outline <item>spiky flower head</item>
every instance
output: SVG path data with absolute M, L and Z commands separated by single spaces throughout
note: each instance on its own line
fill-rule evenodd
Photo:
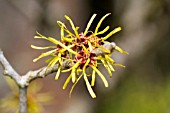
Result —
M 75 86 L 81 78 L 84 78 L 87 88 L 92 98 L 96 98 L 96 95 L 91 87 L 95 85 L 96 74 L 100 77 L 103 82 L 105 87 L 108 87 L 108 83 L 105 77 L 100 71 L 98 68 L 99 65 L 102 64 L 104 65 L 110 75 L 111 76 L 112 76 L 112 72 L 116 71 L 115 70 L 113 66 L 118 66 L 125 67 L 124 65 L 118 64 L 110 57 L 113 50 L 116 50 L 121 53 L 128 54 L 128 53 L 124 51 L 114 43 L 110 43 L 106 41 L 107 39 L 117 32 L 121 31 L 121 27 L 116 28 L 109 33 L 105 36 L 104 37 L 100 37 L 98 36 L 102 34 L 109 30 L 109 26 L 108 26 L 104 29 L 101 31 L 99 31 L 100 26 L 105 18 L 111 14 L 109 13 L 102 17 L 100 21 L 98 23 L 96 27 L 94 33 L 93 31 L 89 31 L 89 29 L 93 21 L 97 14 L 93 14 L 93 15 L 89 21 L 86 28 L 84 32 L 78 32 L 79 27 L 78 27 L 74 25 L 72 20 L 67 16 L 64 17 L 69 21 L 69 22 L 71 26 L 74 33 L 67 29 L 66 25 L 60 21 L 57 21 L 57 23 L 61 29 L 61 38 L 60 40 L 56 40 L 55 38 L 50 37 L 46 37 L 37 32 L 38 36 L 33 37 L 35 38 L 39 38 L 47 40 L 55 44 L 55 46 L 42 47 L 38 47 L 33 45 L 31 45 L 32 48 L 37 49 L 51 49 L 51 50 L 41 54 L 39 57 L 33 60 L 35 62 L 41 58 L 48 56 L 51 58 L 47 60 L 48 64 L 47 68 L 48 67 L 52 67 L 56 64 L 58 64 L 58 70 L 56 74 L 55 78 L 57 81 L 59 77 L 61 72 L 70 72 L 70 74 L 66 80 L 63 86 L 63 89 L 65 89 L 70 81 L 72 81 L 73 85 L 71 89 L 70 94 L 70 96 Z M 65 69 L 62 68 L 65 62 L 66 61 L 67 61 L 71 62 L 71 66 L 69 68 Z M 91 83 L 89 82 L 88 77 L 92 77 Z M 107 49 L 108 47 L 106 46 L 111 46 L 111 49 Z

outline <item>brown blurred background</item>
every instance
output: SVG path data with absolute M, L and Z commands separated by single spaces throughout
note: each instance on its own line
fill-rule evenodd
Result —
M 170 0 L 90 0 L 0 0 L 0 47 L 11 64 L 16 69 L 18 73 L 23 74 L 30 70 L 34 70 L 46 65 L 43 59 L 33 64 L 32 60 L 39 55 L 42 51 L 33 50 L 30 46 L 31 44 L 44 46 L 51 44 L 46 41 L 33 39 L 36 31 L 37 31 L 44 35 L 54 37 L 59 40 L 60 34 L 58 25 L 56 24 L 56 20 L 60 20 L 69 25 L 67 21 L 64 19 L 64 15 L 70 16 L 76 25 L 80 27 L 80 31 L 83 31 L 89 19 L 93 13 L 98 13 L 97 17 L 91 28 L 92 31 L 101 17 L 107 13 L 112 13 L 112 15 L 105 20 L 102 27 L 110 25 L 113 30 L 116 26 L 121 26 L 123 30 L 119 33 L 115 34 L 109 41 L 114 41 L 122 48 L 130 53 L 129 55 L 124 55 L 117 53 L 113 53 L 113 58 L 119 63 L 121 63 L 127 66 L 125 69 L 120 68 L 116 68 L 117 70 L 114 74 L 113 78 L 108 78 L 110 86 L 109 88 L 105 88 L 99 79 L 95 88 L 97 99 L 91 99 L 82 80 L 76 87 L 70 100 L 68 96 L 70 86 L 64 91 L 62 90 L 62 86 L 66 77 L 62 76 L 58 81 L 54 81 L 54 75 L 51 75 L 43 79 L 35 80 L 43 83 L 43 87 L 42 92 L 52 92 L 55 98 L 50 106 L 45 106 L 45 113 L 170 113 L 170 43 Z M 0 100 L 10 93 L 10 89 L 6 83 L 2 74 L 2 68 L 0 65 Z M 108 74 L 101 68 L 102 72 Z

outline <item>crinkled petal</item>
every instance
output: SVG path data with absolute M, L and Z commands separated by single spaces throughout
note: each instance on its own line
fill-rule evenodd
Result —
M 56 45 L 60 45 L 62 47 L 66 49 L 73 54 L 77 54 L 78 53 L 74 51 L 63 44 L 59 41 L 53 38 L 50 38 L 49 36 L 48 40 L 56 44 Z
M 91 52 L 93 50 L 91 42 L 88 41 L 88 45 Z
M 34 38 L 40 38 L 48 40 L 46 39 L 48 38 L 42 35 L 38 32 L 35 32 L 40 36 L 34 36 Z
M 87 34 L 90 27 L 93 21 L 97 14 L 93 14 L 93 15 L 89 21 L 86 28 L 84 32 L 84 36 L 85 35 Z
M 81 43 L 82 48 L 83 48 L 85 53 L 89 52 L 88 51 L 88 49 L 82 44 Z
M 52 60 L 52 59 L 56 56 L 52 57 L 44 61 L 47 63 L 51 62 Z
M 76 62 L 72 67 L 72 73 L 71 71 L 72 79 L 73 84 L 74 83 L 76 79 L 76 70 L 80 63 L 80 61 Z
M 105 33 L 107 30 L 108 32 L 109 27 L 108 25 L 105 29 L 95 34 L 98 35 Z
M 124 54 L 128 54 L 128 52 L 124 51 L 124 50 L 117 46 L 115 46 L 115 50 L 116 50 L 121 53 Z
M 115 62 L 109 55 L 105 55 L 105 59 L 113 64 L 115 64 Z
M 75 83 L 76 79 L 76 69 L 72 69 L 71 74 L 72 78 L 72 82 Z
M 115 70 L 112 65 L 107 59 L 106 61 L 108 65 L 111 70 L 111 71 L 115 71 Z
M 58 80 L 60 75 L 61 69 L 62 66 L 59 66 L 58 70 L 55 77 L 55 80 Z
M 61 39 L 63 39 L 64 35 L 64 26 L 61 26 L 60 35 L 61 33 Z
M 101 24 L 105 18 L 111 14 L 112 13 L 109 13 L 107 14 L 101 18 L 101 19 L 97 25 L 96 29 L 95 30 L 94 34 L 97 34 L 98 30 L 101 25 Z
M 59 53 L 63 53 L 64 52 L 69 48 L 71 48 L 75 46 L 74 44 L 67 46 L 67 48 L 61 48 L 63 49 L 59 50 Z
M 121 64 L 116 64 L 118 63 L 114 64 L 114 66 L 119 66 L 124 68 L 127 67 Z
M 73 42 L 74 39 L 72 38 L 62 37 L 62 40 L 68 42 Z
M 71 96 L 71 95 L 73 91 L 74 88 L 79 81 L 83 75 L 84 74 L 81 74 L 76 81 L 71 88 L 69 95 L 70 98 Z
M 69 22 L 70 22 L 71 26 L 77 37 L 78 39 L 79 37 L 79 36 L 78 32 L 71 19 L 70 20 L 70 16 L 69 18 L 66 14 L 65 17 Z
M 101 61 L 107 70 L 110 76 L 111 77 L 112 77 L 112 73 L 109 67 L 105 61 L 106 60 L 101 60 Z
M 84 79 L 86 83 L 87 88 L 92 98 L 96 98 L 96 96 L 93 90 L 94 89 L 92 89 L 87 77 L 86 73 L 84 73 Z
M 67 69 L 61 71 L 63 72 L 68 72 L 72 70 L 72 68 Z
M 95 76 L 95 71 L 93 69 L 92 73 L 92 77 L 91 86 L 94 86 L 95 84 L 95 80 L 96 74 Z
M 102 40 L 106 40 L 107 39 L 117 32 L 119 32 L 121 29 L 121 27 L 117 27 L 119 28 L 116 28 L 107 35 L 106 36 L 102 38 Z
M 111 53 L 111 51 L 107 49 L 106 49 L 103 47 L 99 45 L 96 45 L 96 46 L 106 53 Z
M 97 73 L 99 75 L 103 82 L 106 88 L 107 86 L 108 88 L 108 83 L 106 79 L 102 73 L 94 66 L 91 66 Z
M 63 89 L 66 89 L 67 86 L 70 81 L 72 76 L 70 74 L 69 76 L 66 80 L 63 86 Z
M 63 31 L 66 31 L 70 36 L 74 36 L 74 34 L 69 31 L 65 25 L 65 24 L 60 21 L 57 21 L 57 23 L 59 26 L 60 27 L 63 29 L 65 30 Z
M 48 56 L 54 53 L 55 51 L 56 53 L 56 49 L 43 53 L 38 57 L 33 60 L 33 62 L 35 62 L 41 58 Z
M 57 56 L 55 57 L 54 57 L 52 61 L 49 63 L 47 67 L 52 67 L 59 61 L 59 57 Z
M 56 48 L 56 46 L 53 46 L 41 47 L 33 45 L 31 45 L 31 48 L 35 49 L 39 49 L 40 50 L 52 48 Z

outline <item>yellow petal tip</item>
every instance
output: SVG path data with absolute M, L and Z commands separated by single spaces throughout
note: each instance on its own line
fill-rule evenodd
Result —
M 36 62 L 37 60 L 38 59 L 34 59 L 33 62 Z
M 55 80 L 58 80 L 58 78 L 55 78 Z
M 124 50 L 124 54 L 130 55 L 129 54 L 129 53 L 125 51 Z
M 119 31 L 123 29 L 120 27 L 117 28 Z
M 95 96 L 91 98 L 96 98 L 96 96 Z

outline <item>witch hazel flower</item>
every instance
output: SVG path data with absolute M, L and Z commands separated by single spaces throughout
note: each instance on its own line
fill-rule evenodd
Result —
M 93 31 L 89 31 L 89 29 L 93 21 L 97 14 L 93 14 L 88 23 L 86 28 L 84 32 L 79 32 L 79 27 L 74 25 L 72 20 L 67 16 L 64 17 L 69 21 L 73 31 L 73 33 L 69 30 L 67 28 L 65 24 L 60 21 L 57 21 L 57 23 L 61 29 L 60 34 L 61 34 L 61 38 L 60 40 L 56 40 L 55 38 L 50 37 L 46 37 L 37 32 L 37 36 L 33 37 L 47 40 L 53 43 L 54 45 L 55 46 L 40 47 L 32 45 L 31 46 L 32 48 L 37 49 L 50 49 L 50 50 L 46 52 L 41 54 L 41 55 L 33 60 L 33 62 L 35 62 L 40 59 L 44 57 L 50 56 L 50 58 L 45 61 L 49 63 L 48 64 L 47 69 L 48 67 L 52 67 L 57 64 L 58 64 L 58 70 L 56 73 L 55 80 L 58 80 L 61 72 L 70 72 L 63 86 L 63 89 L 66 89 L 67 85 L 71 82 L 73 83 L 72 87 L 70 91 L 70 97 L 74 88 L 79 81 L 79 80 L 83 78 L 86 84 L 88 90 L 92 98 L 96 98 L 96 94 L 94 92 L 92 88 L 95 84 L 96 76 L 99 76 L 103 82 L 104 86 L 108 88 L 108 83 L 105 77 L 102 73 L 98 68 L 99 65 L 104 65 L 110 76 L 111 78 L 112 76 L 112 72 L 114 72 L 115 71 L 114 66 L 118 66 L 125 67 L 124 65 L 118 64 L 111 58 L 111 53 L 112 55 L 114 49 L 119 52 L 125 54 L 129 54 L 123 50 L 119 47 L 113 42 L 111 43 L 107 41 L 106 40 L 114 34 L 120 31 L 121 27 L 116 28 L 109 33 L 105 36 L 103 37 L 99 37 L 99 35 L 103 34 L 107 31 L 109 30 L 109 26 L 105 26 L 107 27 L 100 31 L 99 30 L 99 29 L 103 21 L 106 17 L 110 15 L 110 13 L 107 14 L 101 18 L 96 27 L 94 33 Z M 63 67 L 65 61 L 69 61 L 71 64 L 71 66 L 67 66 L 66 70 Z M 88 80 L 89 76 L 91 79 L 91 81 Z M 106 49 L 110 47 L 112 48 L 110 49 Z

